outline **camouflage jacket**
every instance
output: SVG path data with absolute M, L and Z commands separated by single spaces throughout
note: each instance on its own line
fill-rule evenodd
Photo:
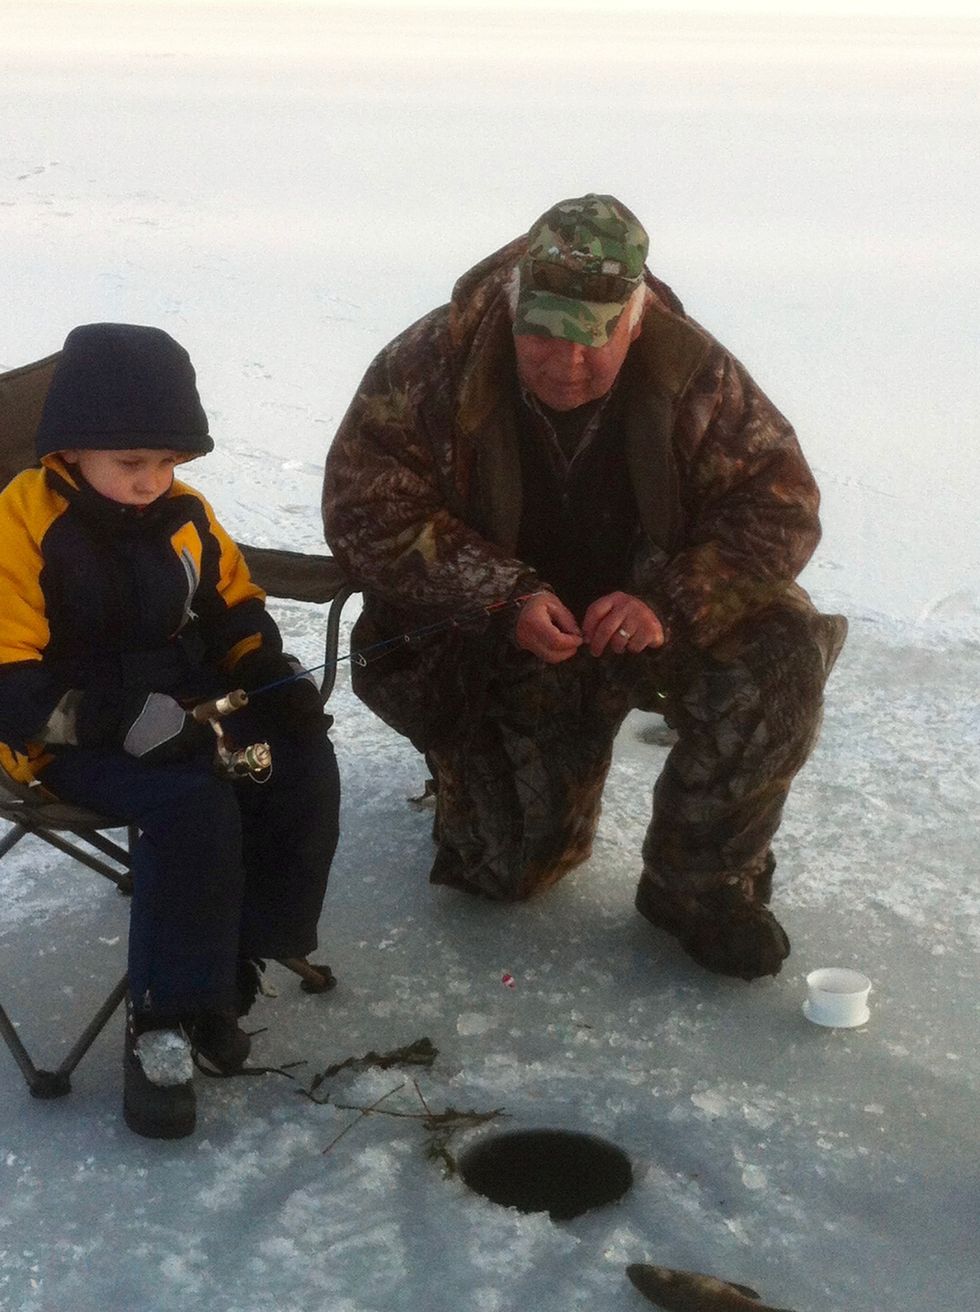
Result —
M 513 408 L 515 361 L 507 284 L 525 242 L 519 238 L 459 278 L 450 303 L 433 311 L 398 336 L 371 364 L 340 426 L 326 463 L 322 506 L 326 536 L 335 557 L 366 598 L 357 645 L 542 586 L 539 578 L 514 554 L 522 511 L 521 470 Z M 818 491 L 791 427 L 734 358 L 685 313 L 671 290 L 648 273 L 653 299 L 629 355 L 631 390 L 623 410 L 623 452 L 637 500 L 642 533 L 623 589 L 647 599 L 674 631 L 699 646 L 711 646 L 742 618 L 788 592 L 819 540 Z M 405 686 L 437 676 L 449 652 L 445 642 L 429 644 L 405 670 Z M 391 723 L 396 718 L 385 691 L 387 657 L 372 675 L 363 672 L 358 690 Z

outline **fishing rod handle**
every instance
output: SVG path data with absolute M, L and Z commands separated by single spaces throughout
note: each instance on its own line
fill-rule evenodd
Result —
M 223 696 L 208 700 L 193 707 L 191 713 L 197 722 L 204 723 L 216 717 L 224 716 L 244 707 L 248 704 L 248 697 L 243 689 L 236 689 Z

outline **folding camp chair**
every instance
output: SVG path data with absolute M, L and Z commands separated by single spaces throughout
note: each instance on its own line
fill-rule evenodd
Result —
M 49 800 L 40 789 L 13 781 L 0 769 L 0 818 L 12 826 L 0 841 L 0 861 L 26 836 L 38 838 L 113 882 L 122 893 L 131 892 L 130 855 L 137 831 L 130 825 L 125 848 L 105 833 L 120 828 L 118 822 L 84 809 Z M 321 698 L 325 704 L 334 686 L 342 607 L 354 590 L 345 581 L 337 563 L 329 556 L 241 545 L 254 580 L 271 598 L 327 604 Z M 23 469 L 35 465 L 34 436 L 58 354 L 0 375 L 0 488 Z M 19 1067 L 33 1096 L 46 1099 L 69 1093 L 71 1074 L 124 998 L 128 981 L 124 975 L 99 1007 L 65 1057 L 53 1071 L 38 1068 L 5 1010 L 0 1005 L 0 1033 Z M 328 968 L 318 966 L 304 958 L 290 958 L 281 962 L 300 977 L 305 992 L 323 992 L 334 984 Z

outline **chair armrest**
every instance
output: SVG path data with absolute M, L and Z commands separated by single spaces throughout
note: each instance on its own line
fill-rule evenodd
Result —
M 356 589 L 345 578 L 337 562 L 330 556 L 259 547 L 239 543 L 240 548 L 254 580 L 270 597 L 316 603 L 330 603 L 325 632 L 323 672 L 320 683 L 321 700 L 326 704 L 335 684 L 341 613 L 346 602 Z
M 338 564 L 331 556 L 252 546 L 239 543 L 240 547 L 254 581 L 271 597 L 308 602 L 321 603 L 332 601 L 347 582 Z

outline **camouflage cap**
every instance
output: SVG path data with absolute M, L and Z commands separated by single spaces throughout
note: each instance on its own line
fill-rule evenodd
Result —
M 592 194 L 563 201 L 549 209 L 529 230 L 527 251 L 519 265 L 520 284 L 514 324 L 515 333 L 561 338 L 589 346 L 601 346 L 609 339 L 632 293 L 641 285 L 649 242 L 645 230 L 630 210 L 612 196 Z

